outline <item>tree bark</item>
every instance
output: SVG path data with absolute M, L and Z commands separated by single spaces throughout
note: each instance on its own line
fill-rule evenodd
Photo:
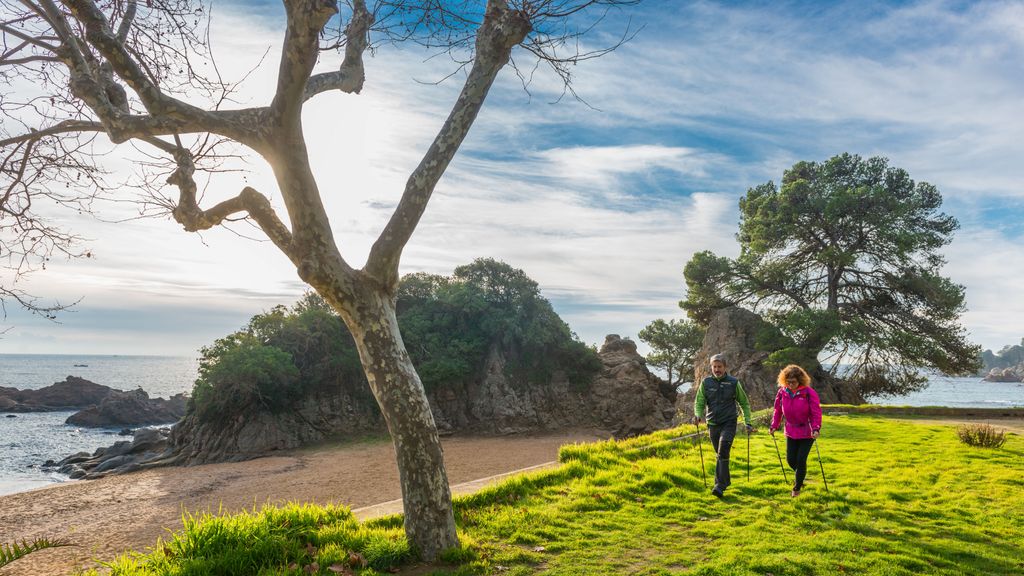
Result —
M 352 305 L 332 304 L 341 313 L 355 340 L 370 387 L 380 407 L 395 447 L 403 498 L 405 531 L 409 540 L 425 560 L 433 561 L 442 551 L 459 545 L 452 508 L 451 495 L 444 462 L 442 446 L 424 388 L 402 340 L 397 320 L 394 296 L 364 277 L 353 286 L 358 291 Z

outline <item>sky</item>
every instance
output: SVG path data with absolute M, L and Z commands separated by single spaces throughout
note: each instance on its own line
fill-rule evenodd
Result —
M 945 274 L 966 287 L 966 312 L 961 319 L 972 341 L 992 350 L 1022 340 L 1024 328 L 1024 188 L 1024 2 L 696 2 L 649 0 L 609 14 L 584 41 L 584 48 L 608 46 L 628 28 L 640 30 L 628 43 L 600 58 L 573 66 L 573 88 L 584 101 L 562 96 L 561 81 L 519 48 L 512 56 L 528 85 L 509 67 L 501 72 L 471 133 L 441 181 L 402 259 L 401 271 L 446 274 L 478 257 L 494 257 L 528 273 L 581 340 L 599 345 L 609 333 L 631 337 L 655 318 L 684 318 L 677 302 L 686 295 L 682 267 L 697 250 L 737 256 L 738 201 L 749 187 L 781 178 L 783 171 L 801 160 L 823 161 L 841 152 L 888 157 L 891 164 L 937 186 L 944 196 L 943 209 L 961 222 L 953 242 L 945 248 Z M 285 257 L 244 223 L 191 235 L 167 218 L 121 221 L 135 209 L 129 202 L 97 206 L 97 217 L 54 213 L 61 224 L 85 236 L 94 258 L 53 262 L 18 283 L 47 302 L 78 303 L 52 323 L 7 304 L 0 353 L 137 354 L 192 355 L 215 339 L 242 327 L 253 314 L 296 300 L 305 289 Z M 360 95 L 324 94 L 306 104 L 304 122 L 313 164 L 338 243 L 347 261 L 358 268 L 456 97 L 462 77 L 452 62 L 411 47 L 383 46 L 366 60 L 366 86 Z M 282 13 L 276 5 L 215 3 L 212 10 L 214 54 L 225 77 L 240 79 L 252 70 L 237 97 L 242 105 L 265 104 L 272 93 L 282 34 Z M 268 167 L 253 156 L 242 173 L 221 174 L 202 185 L 207 207 L 251 184 L 283 209 Z M 130 174 L 137 170 L 131 151 L 108 155 L 111 170 Z M 341 57 L 325 53 L 316 71 L 336 70 Z

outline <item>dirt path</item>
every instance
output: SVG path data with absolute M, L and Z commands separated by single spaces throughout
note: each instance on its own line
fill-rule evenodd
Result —
M 127 550 L 144 551 L 169 530 L 181 529 L 181 510 L 235 512 L 268 503 L 280 504 L 292 501 L 343 504 L 355 509 L 399 499 L 401 495 L 393 448 L 389 440 L 380 439 L 334 447 L 326 447 L 238 463 L 206 465 L 188 468 L 166 468 L 84 482 L 70 482 L 23 493 L 0 496 L 0 542 L 42 537 L 61 537 L 74 541 L 79 546 L 40 551 L 0 569 L 0 576 L 71 574 L 75 569 L 95 566 L 94 560 L 106 561 Z M 471 438 L 451 438 L 443 440 L 449 480 L 455 485 L 553 461 L 562 444 L 601 439 L 594 431 L 576 431 L 550 435 Z
M 998 430 L 1002 430 L 1024 436 L 1024 419 L 1020 418 L 972 418 L 950 417 L 946 418 L 936 417 L 895 417 L 905 421 L 920 424 L 937 425 L 988 424 L 992 426 Z

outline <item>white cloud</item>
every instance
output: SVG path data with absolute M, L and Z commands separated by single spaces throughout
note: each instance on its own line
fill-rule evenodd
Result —
M 1013 239 L 996 230 L 979 227 L 974 227 L 959 231 L 955 241 L 945 250 L 949 262 L 943 271 L 955 281 L 965 286 L 967 312 L 962 316 L 972 340 L 988 349 L 998 350 L 1008 344 L 1019 343 L 1024 334 L 1024 300 L 1021 296 L 1021 272 L 1024 268 L 1024 251 L 1022 247 L 1022 238 Z
M 962 9 L 930 1 L 865 20 L 856 5 L 833 6 L 825 21 L 771 10 L 707 3 L 653 7 L 644 33 L 612 54 L 578 67 L 575 87 L 594 109 L 569 99 L 550 107 L 561 91 L 556 80 L 542 73 L 526 95 L 512 71 L 503 71 L 465 145 L 442 180 L 403 258 L 403 271 L 447 272 L 481 255 L 502 259 L 532 275 L 583 339 L 599 343 L 608 332 L 632 336 L 654 317 L 682 317 L 676 303 L 683 295 L 683 265 L 699 249 L 734 256 L 738 198 L 748 187 L 775 178 L 799 159 L 822 160 L 841 151 L 881 155 L 956 198 L 1023 196 L 1019 181 L 1024 88 L 1019 59 L 1024 18 L 1019 2 L 991 2 Z M 83 310 L 116 310 L 165 324 L 172 339 L 101 331 L 102 317 L 82 313 L 98 324 L 45 328 L 29 323 L 0 339 L 0 352 L 30 348 L 91 352 L 102 350 L 186 353 L 239 326 L 239 319 L 297 297 L 303 288 L 289 262 L 268 243 L 244 239 L 224 229 L 186 235 L 174 222 L 158 220 L 112 225 L 71 220 L 92 242 L 96 259 L 51 265 L 26 286 L 66 301 L 84 295 Z M 452 70 L 451 62 L 384 48 L 367 61 L 367 83 L 362 95 L 323 94 L 308 104 L 304 118 L 312 162 L 337 241 L 350 265 L 359 266 L 457 95 L 458 80 L 431 85 Z M 1024 322 L 1024 311 L 1015 307 L 1020 267 L 1012 238 L 971 225 L 950 246 L 949 275 L 968 286 L 967 326 L 978 340 L 994 348 Z M 218 8 L 213 21 L 232 33 L 214 35 L 221 70 L 230 78 L 241 78 L 267 51 L 267 58 L 236 95 L 245 106 L 265 102 L 274 87 L 281 33 L 272 20 Z M 282 206 L 269 166 L 255 157 L 247 174 L 219 174 L 206 190 L 208 203 L 232 196 L 249 183 Z M 222 326 L 187 333 L 184 324 L 202 317 Z M 337 66 L 338 56 L 324 56 L 318 71 Z M 1009 261 L 998 279 L 983 271 Z M 122 207 L 108 207 L 110 218 L 126 212 Z M 261 236 L 237 224 L 234 230 Z M 844 20 L 837 11 L 858 13 Z
M 701 151 L 692 148 L 655 145 L 638 145 L 634 146 L 616 146 L 557 148 L 535 153 L 536 157 L 547 165 L 542 167 L 548 177 L 562 178 L 609 187 L 627 179 L 643 178 L 645 174 L 657 170 L 671 171 L 683 176 L 706 177 L 707 158 L 702 157 Z

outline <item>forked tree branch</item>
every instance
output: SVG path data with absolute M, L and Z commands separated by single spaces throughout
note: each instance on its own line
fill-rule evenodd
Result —
M 438 182 L 468 133 L 496 76 L 509 60 L 512 48 L 524 40 L 532 27 L 527 13 L 509 9 L 506 0 L 489 0 L 483 22 L 477 34 L 475 60 L 457 101 L 441 129 L 418 166 L 409 177 L 403 195 L 390 220 L 372 247 L 365 268 L 367 273 L 374 277 L 385 286 L 396 287 L 401 253 L 417 225 Z
M 287 23 L 275 96 L 270 106 L 273 117 L 282 119 L 289 123 L 297 123 L 304 99 L 304 94 L 314 66 L 319 56 L 319 35 L 330 18 L 338 12 L 336 0 L 285 0 Z
M 275 245 L 298 266 L 300 261 L 292 246 L 292 234 L 277 215 L 267 198 L 251 187 L 245 187 L 239 195 L 219 203 L 207 210 L 202 210 L 197 203 L 197 187 L 193 177 L 195 168 L 190 151 L 179 146 L 174 152 L 177 168 L 167 180 L 169 184 L 176 186 L 179 190 L 179 202 L 172 212 L 175 220 L 184 226 L 186 231 L 193 232 L 209 229 L 220 224 L 226 219 L 235 214 L 244 213 L 253 219 Z
M 346 37 L 345 56 L 339 70 L 326 73 L 316 74 L 308 79 L 303 95 L 303 100 L 307 100 L 324 91 L 337 90 L 348 93 L 359 93 L 362 89 L 365 78 L 363 55 L 367 47 L 369 30 L 374 21 L 374 16 L 368 11 L 364 0 L 354 0 L 353 5 L 353 12 L 352 17 L 344 32 Z

